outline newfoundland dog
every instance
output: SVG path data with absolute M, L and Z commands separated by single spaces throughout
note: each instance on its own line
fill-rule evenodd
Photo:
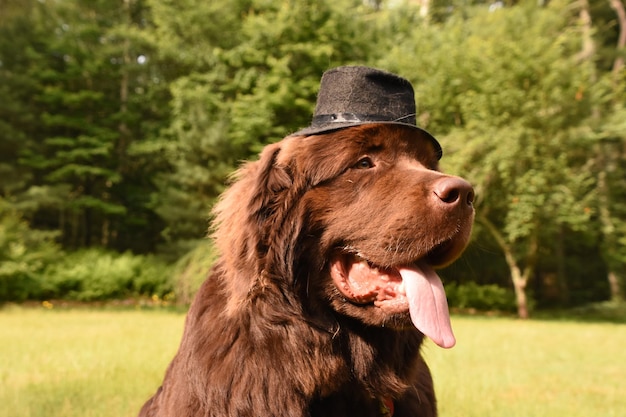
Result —
M 473 217 L 473 188 L 464 180 L 438 171 L 441 148 L 434 138 L 414 125 L 413 90 L 402 77 L 363 67 L 342 67 L 333 71 L 335 77 L 348 77 L 348 81 L 322 83 L 314 125 L 265 148 L 257 161 L 243 166 L 215 209 L 214 239 L 221 255 L 190 306 L 180 348 L 167 370 L 162 386 L 140 411 L 143 417 L 258 416 L 294 417 L 341 416 L 437 416 L 432 378 L 419 350 L 425 335 L 444 348 L 455 345 L 443 285 L 434 269 L 448 265 L 462 253 L 469 239 Z M 360 81 L 360 91 L 382 88 L 371 100 L 342 101 L 329 118 L 323 104 L 345 96 Z M 399 100 L 396 89 L 409 90 L 408 110 L 387 110 Z M 413 119 L 400 120 L 384 111 L 408 113 Z

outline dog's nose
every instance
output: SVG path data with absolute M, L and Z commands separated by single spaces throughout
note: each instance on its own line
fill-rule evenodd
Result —
M 474 191 L 472 186 L 468 182 L 461 178 L 457 177 L 445 177 L 436 182 L 433 190 L 437 197 L 444 203 L 452 205 L 465 204 L 471 206 L 474 199 Z

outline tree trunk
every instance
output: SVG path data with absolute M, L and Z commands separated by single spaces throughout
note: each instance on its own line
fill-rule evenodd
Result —
M 526 293 L 527 279 L 525 279 L 521 271 L 517 265 L 508 265 L 511 269 L 511 276 L 514 288 L 516 299 L 518 318 L 525 319 L 529 318 L 529 313 L 528 302 Z M 508 258 L 507 261 L 508 264 Z
M 618 22 L 620 30 L 616 47 L 617 52 L 613 67 L 613 75 L 615 80 L 617 80 L 621 71 L 624 66 L 624 58 L 621 52 L 626 46 L 626 11 L 624 5 L 621 0 L 610 0 L 610 6 L 614 9 L 616 13 L 618 18 Z
M 624 301 L 621 290 L 620 285 L 619 279 L 616 273 L 610 270 L 608 274 L 608 278 L 611 294 L 611 301 L 619 303 Z
M 526 266 L 522 271 L 515 257 L 512 246 L 508 244 L 498 229 L 487 219 L 481 216 L 478 221 L 488 229 L 502 250 L 507 264 L 509 268 L 512 282 L 515 292 L 518 317 L 522 319 L 526 319 L 530 317 L 530 312 L 526 288 L 534 267 L 538 244 L 535 236 L 530 236 L 529 247 L 525 261 Z
M 129 146 L 131 138 L 131 133 L 126 121 L 126 116 L 128 109 L 130 74 L 129 75 L 130 66 L 132 61 L 130 53 L 130 40 L 127 34 L 123 42 L 123 64 L 121 68 L 121 76 L 119 93 L 120 105 L 120 122 L 118 126 L 119 137 L 117 145 L 118 161 L 118 171 L 122 174 L 126 171 L 127 157 L 127 150 Z M 123 0 L 123 4 L 126 20 L 126 29 L 130 29 L 131 23 L 130 0 Z
M 604 239 L 603 246 L 603 256 L 609 270 L 607 276 L 611 293 L 611 300 L 617 300 L 620 298 L 619 285 L 616 274 L 612 271 L 611 248 L 614 243 L 614 227 L 609 208 L 609 192 L 606 179 L 604 151 L 601 148 L 598 152 L 599 158 L 599 169 L 597 179 L 599 214 L 599 219 L 602 226 L 602 234 Z
M 565 237 L 564 227 L 560 224 L 558 234 L 555 240 L 555 250 L 557 261 L 557 271 L 556 275 L 557 279 L 557 286 L 559 293 L 559 302 L 563 305 L 568 305 L 570 301 L 570 296 L 566 273 Z
M 610 0 L 611 6 L 617 14 L 619 29 L 619 34 L 616 49 L 616 56 L 613 67 L 613 81 L 616 87 L 618 84 L 621 77 L 621 73 L 624 67 L 624 59 L 623 52 L 626 47 L 626 9 L 622 1 L 623 0 Z M 609 270 L 607 277 L 611 293 L 611 300 L 617 302 L 622 302 L 624 299 L 620 286 L 620 281 L 618 275 L 611 267 L 612 262 L 609 266 Z M 604 175 L 602 185 L 606 188 L 608 193 L 608 186 Z M 616 95 L 617 99 L 621 101 L 621 95 Z
M 579 14 L 579 18 L 582 25 L 582 48 L 576 58 L 580 61 L 586 61 L 592 59 L 595 54 L 596 50 L 592 35 L 592 27 L 591 14 L 589 10 L 589 5 L 587 0 L 581 0 L 579 3 L 581 7 Z M 596 78 L 594 73 L 591 78 Z
M 601 143 L 597 152 L 599 169 L 597 177 L 599 219 L 602 226 L 602 234 L 604 241 L 602 245 L 603 257 L 608 269 L 607 278 L 609 285 L 610 293 L 610 299 L 617 302 L 622 301 L 622 295 L 618 276 L 614 269 L 615 264 L 613 251 L 617 245 L 616 228 L 612 216 L 610 206 L 610 190 L 607 181 L 607 174 L 606 170 L 611 168 L 612 161 L 607 161 L 606 152 Z
M 422 0 L 419 2 L 420 6 L 420 16 L 423 18 L 428 18 L 430 14 L 430 0 Z
M 582 47 L 577 57 L 579 62 L 588 61 L 594 61 L 596 53 L 596 48 L 593 36 L 593 25 L 592 23 L 590 9 L 588 0 L 580 0 L 579 3 L 581 7 L 579 14 L 580 21 L 582 25 Z M 595 104 L 592 108 L 592 116 L 595 120 L 599 120 L 600 116 L 600 108 Z M 590 82 L 593 86 L 597 81 L 598 77 L 596 71 L 595 66 L 592 66 L 593 69 L 590 74 Z
M 611 248 L 615 244 L 615 229 L 610 208 L 609 186 L 607 182 L 607 170 L 611 169 L 608 165 L 605 148 L 606 145 L 600 142 L 597 146 L 596 158 L 597 168 L 597 181 L 599 218 L 602 228 L 602 233 L 604 241 L 603 256 L 608 269 L 607 277 L 611 294 L 611 300 L 620 302 L 623 298 L 620 287 L 619 279 L 613 268 Z M 624 59 L 619 53 L 626 45 L 626 11 L 621 0 L 609 0 L 610 5 L 616 13 L 620 30 L 616 47 L 618 53 L 613 66 L 613 82 L 618 83 L 619 73 L 624 65 Z M 589 60 L 594 59 L 596 49 L 592 37 L 592 23 L 588 0 L 581 0 L 580 18 L 583 25 L 583 46 L 579 56 L 581 60 Z M 598 106 L 594 106 L 591 112 L 597 121 L 600 117 L 600 112 Z M 595 70 L 591 76 L 590 82 L 594 83 L 598 80 Z M 608 155 L 612 155 L 609 150 Z

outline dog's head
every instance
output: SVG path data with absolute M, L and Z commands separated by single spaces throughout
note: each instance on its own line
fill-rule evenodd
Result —
M 238 279 L 228 283 L 231 294 L 239 304 L 260 289 L 273 287 L 313 309 L 326 307 L 370 325 L 402 328 L 413 322 L 418 329 L 443 347 L 454 345 L 443 287 L 434 269 L 448 265 L 462 253 L 469 239 L 474 214 L 472 187 L 461 178 L 445 175 L 438 171 L 438 158 L 432 142 L 413 129 L 383 124 L 372 124 L 306 137 L 289 137 L 264 149 L 259 160 L 245 166 L 240 170 L 236 181 L 216 207 L 216 241 L 226 267 L 244 277 L 255 277 L 249 283 Z

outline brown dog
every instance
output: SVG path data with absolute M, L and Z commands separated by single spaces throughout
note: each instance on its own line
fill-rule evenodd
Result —
M 141 417 L 256 416 L 306 417 L 325 416 L 436 416 L 436 404 L 431 375 L 419 352 L 425 334 L 443 348 L 454 345 L 443 285 L 433 269 L 447 265 L 460 255 L 469 239 L 474 212 L 472 187 L 463 179 L 438 172 L 439 143 L 419 129 L 399 123 L 362 123 L 307 135 L 297 134 L 265 148 L 259 160 L 245 165 L 216 208 L 215 240 L 221 256 L 190 307 L 180 349 L 167 371 L 162 387 L 142 408 Z

